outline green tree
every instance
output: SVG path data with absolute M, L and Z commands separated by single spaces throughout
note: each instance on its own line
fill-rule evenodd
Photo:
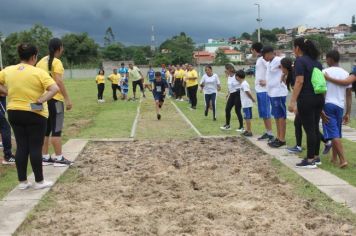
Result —
M 104 40 L 104 45 L 107 46 L 111 44 L 115 43 L 115 36 L 111 27 L 108 27 L 105 33 Z
M 269 44 L 277 42 L 278 38 L 277 40 L 276 32 L 279 32 L 275 29 L 274 31 L 265 29 L 261 29 L 261 39 L 262 43 L 267 44 Z M 258 35 L 258 31 L 256 30 L 252 35 L 252 39 L 253 41 L 257 41 Z
M 169 55 L 160 53 L 158 53 L 153 59 L 153 65 L 156 66 L 161 66 L 163 64 L 172 64 L 172 59 Z
M 331 50 L 333 45 L 331 40 L 324 35 L 318 34 L 314 34 L 316 35 L 310 35 L 306 37 L 306 38 L 311 40 L 315 42 L 321 54 L 321 56 L 325 55 L 327 52 Z
M 230 62 L 230 61 L 226 55 L 222 50 L 218 50 L 215 57 L 214 62 L 215 65 L 224 65 Z
M 143 65 L 147 64 L 147 61 L 143 50 L 141 49 L 137 49 L 134 54 L 133 56 L 133 60 L 135 64 L 139 65 Z
M 125 59 L 124 58 L 124 46 L 120 43 L 114 43 L 107 46 L 102 50 L 102 54 L 104 59 L 113 60 L 117 61 Z
M 241 34 L 240 38 L 243 39 L 247 40 L 251 40 L 251 35 L 249 33 L 245 32 Z
M 65 49 L 63 57 L 66 59 L 70 67 L 73 65 L 84 64 L 98 60 L 98 46 L 93 39 L 89 37 L 87 33 L 81 33 L 77 34 L 71 33 L 63 36 L 62 41 Z

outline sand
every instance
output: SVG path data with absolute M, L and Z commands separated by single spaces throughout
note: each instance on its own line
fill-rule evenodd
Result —
M 128 143 L 90 143 L 72 168 L 77 171 L 76 177 L 58 184 L 53 189 L 51 195 L 55 202 L 50 209 L 40 210 L 25 224 L 31 226 L 21 230 L 18 235 L 187 235 L 340 235 L 356 235 L 356 229 L 349 223 L 320 212 L 313 208 L 309 202 L 294 195 L 290 185 L 280 180 L 272 167 L 270 158 L 241 138 L 226 138 L 224 139 L 196 139 L 184 141 L 140 141 Z

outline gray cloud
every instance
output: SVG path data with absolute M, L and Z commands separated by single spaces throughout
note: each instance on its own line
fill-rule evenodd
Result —
M 183 31 L 192 36 L 195 42 L 205 42 L 208 38 L 227 37 L 245 32 L 252 32 L 257 26 L 257 8 L 254 1 L 245 0 L 241 1 L 233 0 L 208 0 L 204 1 L 192 0 L 152 0 L 148 1 L 130 0 L 122 0 L 118 1 L 112 0 L 63 0 L 59 1 L 47 0 L 35 0 L 30 3 L 26 0 L 2 0 L 0 11 L 0 31 L 6 34 L 16 31 L 27 29 L 35 23 L 40 23 L 48 27 L 58 36 L 70 32 L 86 32 L 98 42 L 102 42 L 106 28 L 111 26 L 118 40 L 127 44 L 149 44 L 150 38 L 151 24 L 155 26 L 158 43 L 173 35 Z M 281 27 L 291 27 L 300 25 L 317 26 L 329 26 L 344 23 L 350 24 L 351 16 L 355 14 L 354 5 L 354 0 L 327 1 L 323 0 L 292 0 L 288 1 L 282 0 L 260 0 L 261 7 L 262 27 L 266 28 Z

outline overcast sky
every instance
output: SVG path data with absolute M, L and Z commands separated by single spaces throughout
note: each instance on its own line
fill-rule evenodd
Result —
M 150 44 L 151 25 L 155 25 L 155 33 L 158 44 L 168 38 L 183 31 L 189 35 L 198 43 L 206 42 L 208 38 L 225 38 L 235 35 L 239 35 L 243 32 L 253 32 L 257 25 L 257 7 L 253 4 L 257 1 L 241 0 L 150 0 L 62 0 L 58 1 L 48 0 L 0 0 L 0 32 L 6 35 L 12 32 L 30 28 L 35 23 L 40 23 L 50 28 L 57 37 L 69 32 L 88 32 L 98 43 L 102 43 L 106 28 L 111 26 L 118 41 L 128 44 Z M 284 27 L 288 28 L 300 25 L 315 26 L 330 26 L 342 23 L 350 24 L 352 15 L 356 13 L 356 5 L 355 0 L 260 0 L 262 23 L 262 28 Z

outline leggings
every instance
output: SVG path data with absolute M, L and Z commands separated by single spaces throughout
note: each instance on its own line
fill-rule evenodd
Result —
M 47 120 L 46 118 L 33 112 L 25 111 L 13 110 L 9 110 L 8 113 L 9 121 L 12 127 L 14 132 L 17 145 L 17 148 L 15 156 L 16 165 L 18 176 L 19 181 L 27 181 L 27 170 L 28 158 L 29 156 L 33 172 L 35 176 L 35 181 L 39 182 L 43 181 L 42 158 L 42 148 L 45 134 L 46 130 Z
M 231 111 L 233 107 L 235 107 L 235 111 L 238 118 L 239 124 L 239 128 L 242 128 L 243 126 L 243 117 L 241 111 L 242 106 L 241 105 L 240 90 L 237 91 L 233 93 L 230 93 L 225 109 L 226 123 L 226 125 L 230 125 L 231 115 Z
M 118 85 L 116 84 L 112 84 L 113 98 L 116 102 L 117 98 L 118 100 L 117 95 L 117 90 L 120 90 Z
M 103 98 L 103 93 L 105 88 L 105 84 L 99 84 L 97 85 L 98 91 L 98 100 L 102 100 Z
M 298 113 L 295 117 L 294 124 L 295 128 L 296 144 L 297 146 L 301 147 L 302 143 L 303 130 L 302 129 L 302 122 L 300 117 Z M 321 132 L 320 134 L 320 140 L 324 143 L 328 142 L 330 140 L 325 139 L 324 135 Z
M 1 95 L 0 100 L 0 102 L 2 106 L 0 110 L 0 131 L 3 145 L 3 149 L 4 157 L 8 159 L 9 158 L 12 156 L 12 152 L 11 133 L 11 128 L 5 116 L 6 112 L 6 97 L 2 97 Z
M 320 118 L 320 114 L 323 108 L 324 104 L 324 97 L 321 95 L 306 95 L 302 96 L 299 96 L 297 103 L 298 110 L 301 122 L 304 129 L 306 133 L 307 141 L 307 159 L 314 159 L 314 157 L 319 155 L 320 149 L 320 145 L 321 139 L 319 127 Z
M 213 118 L 216 118 L 216 93 L 212 93 L 214 94 L 205 94 L 205 111 L 207 115 L 208 113 L 209 107 L 210 105 L 210 101 L 212 104 L 213 114 Z
M 197 103 L 197 95 L 198 85 L 194 85 L 196 86 L 187 87 L 187 91 L 189 96 L 188 96 L 191 102 L 191 106 L 194 108 L 196 107 Z

